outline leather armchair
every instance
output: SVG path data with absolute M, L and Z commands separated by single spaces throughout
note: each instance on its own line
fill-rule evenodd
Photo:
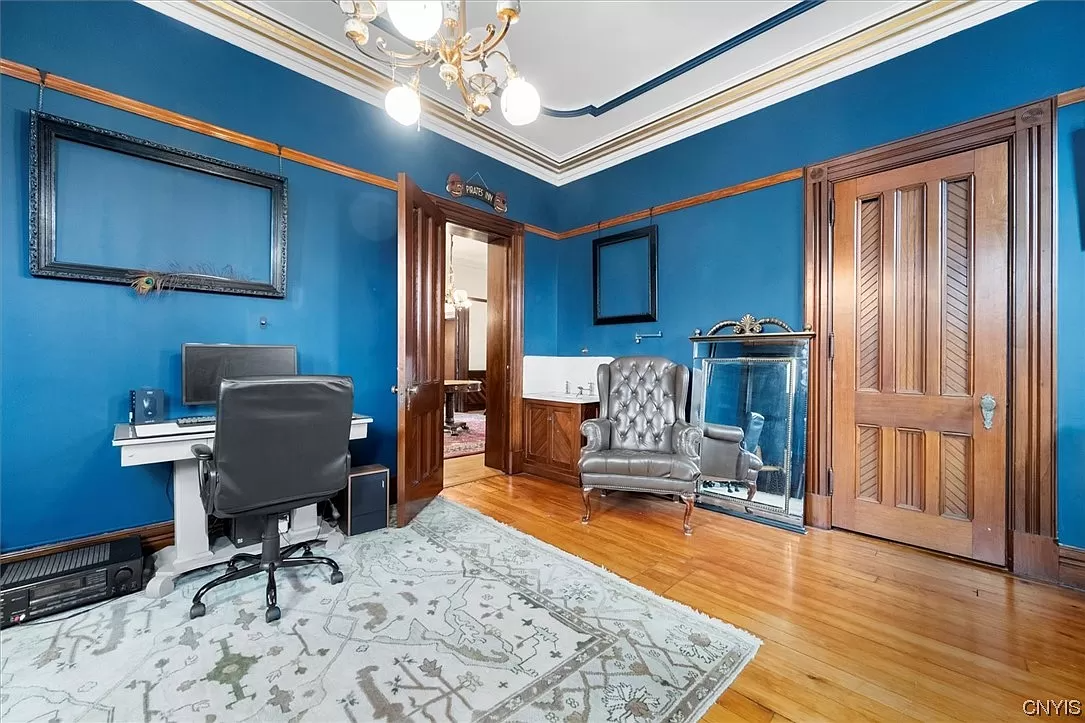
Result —
M 764 463 L 755 453 L 757 442 L 764 424 L 764 417 L 757 413 L 749 413 L 746 430 L 736 426 L 712 424 L 705 424 L 702 446 L 701 479 L 735 482 L 747 486 L 747 499 L 751 500 L 756 492 L 756 479 Z
M 687 423 L 686 405 L 689 392 L 689 370 L 662 357 L 637 356 L 619 358 L 608 364 L 600 365 L 597 375 L 600 400 L 600 417 L 583 422 L 580 429 L 588 441 L 582 449 L 579 465 L 584 511 L 582 522 L 587 523 L 591 515 L 590 493 L 595 489 L 632 491 L 679 496 L 686 506 L 683 528 L 686 534 L 692 532 L 689 521 L 693 506 L 696 481 L 699 475 L 701 430 Z

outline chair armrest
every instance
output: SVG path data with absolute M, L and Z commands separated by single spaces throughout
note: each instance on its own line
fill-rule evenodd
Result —
M 736 479 L 740 481 L 756 481 L 758 475 L 763 465 L 763 461 L 756 455 L 750 451 L 741 450 L 737 460 Z
M 704 436 L 713 439 L 728 442 L 741 443 L 744 437 L 744 432 L 741 427 L 736 426 L 713 424 L 706 424 L 704 428 Z
M 589 452 L 594 452 L 610 448 L 611 432 L 611 420 L 600 418 L 586 420 L 581 424 L 580 429 L 581 433 L 586 437 L 587 442 L 581 451 L 586 453 Z
M 673 426 L 673 437 L 675 452 L 694 459 L 699 459 L 701 452 L 702 430 L 678 419 Z
M 204 444 L 196 444 L 191 447 L 191 450 L 194 456 L 202 462 L 213 460 L 213 453 L 210 447 Z

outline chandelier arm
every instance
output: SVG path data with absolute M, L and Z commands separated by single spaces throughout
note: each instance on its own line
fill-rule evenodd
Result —
M 363 22 L 370 23 L 379 15 L 375 0 L 354 0 L 354 11 L 350 14 Z M 369 5 L 369 11 L 365 13 L 362 12 L 362 5 Z
M 462 69 L 457 78 L 457 85 L 460 89 L 461 95 L 468 108 L 474 111 L 471 97 L 465 83 Z
M 505 62 L 506 66 L 511 65 L 511 60 L 504 52 L 497 50 L 493 50 L 487 53 L 487 59 L 490 56 L 498 56 Z
M 412 54 L 402 53 L 389 49 L 383 37 L 379 37 L 376 42 L 378 49 L 388 57 L 382 58 L 370 54 L 363 50 L 359 49 L 360 53 L 380 62 L 402 66 L 419 67 L 432 64 L 438 56 L 438 51 L 427 52 L 421 48 Z
M 507 16 L 503 22 L 501 29 L 498 32 L 493 24 L 487 25 L 487 37 L 474 48 L 470 49 L 465 49 L 462 53 L 464 59 L 469 61 L 477 59 L 488 54 L 504 40 L 508 33 L 511 26 L 511 21 Z

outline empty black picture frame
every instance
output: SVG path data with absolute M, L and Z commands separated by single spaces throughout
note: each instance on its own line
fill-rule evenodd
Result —
M 653 224 L 629 231 L 595 239 L 593 243 L 593 316 L 595 325 L 616 324 L 642 322 L 653 322 L 657 320 L 657 308 L 658 226 Z M 647 267 L 648 290 L 643 306 L 644 312 L 610 316 L 601 316 L 601 278 L 606 271 L 602 257 L 603 250 L 608 247 L 644 238 L 648 239 L 648 254 L 644 261 Z
M 169 275 L 169 289 L 285 299 L 287 276 L 287 183 L 284 177 L 38 111 L 31 111 L 30 148 L 30 204 L 29 265 L 32 276 L 130 285 L 134 277 L 148 273 Z M 56 149 L 58 140 L 66 140 L 219 177 L 267 189 L 271 196 L 271 232 L 269 240 L 270 281 L 235 279 L 208 274 L 164 269 L 136 269 L 69 262 L 57 259 L 56 218 Z

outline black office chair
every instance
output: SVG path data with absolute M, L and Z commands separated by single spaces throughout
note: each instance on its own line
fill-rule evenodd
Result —
M 194 597 L 189 617 L 198 618 L 207 612 L 202 597 L 214 587 L 266 571 L 268 575 L 266 621 L 280 619 L 274 574 L 278 568 L 320 564 L 332 567 L 331 584 L 342 583 L 343 575 L 334 559 L 312 556 L 310 542 L 296 543 L 280 549 L 279 516 L 283 513 L 330 497 L 346 487 L 350 464 L 348 445 L 353 403 L 353 387 L 351 378 L 326 376 L 291 376 L 222 380 L 218 401 L 214 451 L 202 443 L 191 447 L 199 461 L 202 497 L 207 514 L 222 518 L 261 515 L 264 519 L 263 547 L 260 555 L 240 553 L 230 559 L 226 573 L 202 586 Z M 286 559 L 301 548 L 305 551 L 302 558 Z M 252 563 L 240 568 L 237 563 Z

